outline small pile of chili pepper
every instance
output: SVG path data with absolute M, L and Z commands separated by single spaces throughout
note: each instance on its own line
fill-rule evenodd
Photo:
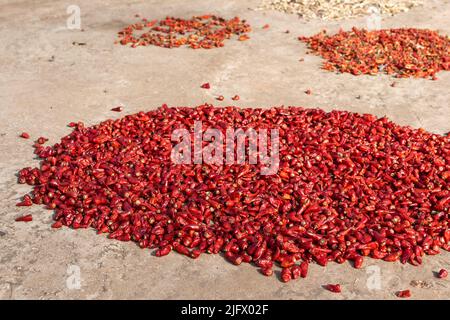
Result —
M 323 65 L 323 70 L 344 72 L 356 75 L 367 74 L 374 75 L 381 72 L 392 74 L 399 78 L 412 77 L 429 78 L 436 79 L 436 73 L 442 70 L 450 71 L 450 40 L 448 36 L 439 35 L 436 31 L 408 28 L 369 31 L 362 29 L 352 28 L 351 32 L 340 31 L 336 34 L 331 36 L 324 31 L 311 37 L 299 37 L 299 40 L 308 43 L 309 48 L 327 60 Z
M 247 33 L 251 31 L 250 25 L 243 20 L 237 17 L 229 20 L 213 15 L 204 15 L 202 16 L 195 16 L 190 19 L 185 19 L 169 17 L 159 21 L 156 20 L 150 21 L 144 18 L 141 22 L 129 25 L 119 32 L 119 42 L 123 45 L 131 44 L 131 47 L 153 45 L 167 48 L 171 48 L 185 46 L 195 49 L 201 48 L 206 49 L 215 48 L 224 46 L 224 40 L 230 39 L 232 35 L 237 35 L 239 40 L 243 41 L 248 39 Z M 141 35 L 135 35 L 138 31 Z
M 306 277 L 311 261 L 323 266 L 330 262 L 343 263 L 349 259 L 359 269 L 367 257 L 417 265 L 422 264 L 422 256 L 439 254 L 441 249 L 450 250 L 449 210 L 450 206 L 450 137 L 429 133 L 424 130 L 398 125 L 385 118 L 340 111 L 325 112 L 319 109 L 306 109 L 298 107 L 261 109 L 221 108 L 206 104 L 195 108 L 184 107 L 170 108 L 165 105 L 157 110 L 129 115 L 117 120 L 108 120 L 88 128 L 81 123 L 69 123 L 74 130 L 53 146 L 34 144 L 35 152 L 42 160 L 39 168 L 28 167 L 19 171 L 18 182 L 34 186 L 31 195 L 25 196 L 20 206 L 39 204 L 55 210 L 53 227 L 94 228 L 100 233 L 108 233 L 111 239 L 137 242 L 141 248 L 156 248 L 156 256 L 168 255 L 172 250 L 195 259 L 205 253 L 215 254 L 223 252 L 226 259 L 237 266 L 244 262 L 255 264 L 266 277 L 272 275 L 275 264 L 282 268 L 281 281 Z M 193 136 L 194 121 L 202 121 L 202 131 L 217 129 L 225 134 L 227 128 L 279 129 L 279 170 L 271 175 L 261 175 L 261 164 L 175 164 L 171 158 L 171 151 L 178 142 L 171 139 L 174 130 L 184 128 Z M 339 291 L 336 286 L 328 286 L 334 293 Z

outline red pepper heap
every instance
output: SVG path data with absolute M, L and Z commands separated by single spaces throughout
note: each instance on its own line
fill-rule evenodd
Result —
M 171 17 L 167 17 L 159 22 L 157 20 L 149 21 L 144 18 L 142 22 L 133 24 L 126 27 L 118 33 L 119 37 L 119 41 L 122 45 L 131 44 L 132 47 L 152 45 L 169 48 L 179 47 L 185 45 L 195 49 L 201 48 L 206 49 L 215 48 L 224 46 L 224 40 L 230 39 L 233 34 L 238 36 L 241 41 L 248 39 L 247 33 L 252 30 L 245 20 L 241 20 L 237 17 L 229 20 L 213 15 L 204 15 L 202 16 L 196 16 L 189 19 L 183 19 Z M 135 35 L 136 32 L 140 32 L 140 35 Z
M 323 65 L 323 69 L 331 71 L 347 72 L 355 75 L 366 74 L 374 75 L 380 72 L 384 72 L 388 74 L 395 74 L 398 78 L 412 77 L 429 78 L 436 79 L 435 74 L 442 70 L 450 71 L 450 37 L 440 35 L 435 31 L 407 28 L 370 31 L 363 29 L 352 28 L 350 32 L 339 31 L 336 35 L 328 36 L 325 31 L 311 37 L 299 37 L 299 40 L 308 43 L 309 48 L 327 60 Z
M 205 253 L 216 254 L 220 252 L 233 264 L 252 263 L 261 269 L 262 274 L 270 276 L 275 263 L 283 268 L 282 281 L 306 277 L 309 263 L 313 261 L 324 267 L 330 260 L 341 264 L 350 259 L 355 268 L 361 268 L 366 257 L 419 265 L 425 254 L 434 255 L 450 248 L 449 210 L 450 204 L 450 137 L 398 125 L 385 118 L 340 111 L 327 112 L 317 109 L 297 108 L 243 109 L 235 107 L 219 108 L 203 104 L 197 108 L 164 106 L 156 110 L 129 115 L 117 120 L 108 120 L 88 128 L 81 123 L 70 123 L 75 130 L 53 146 L 35 144 L 35 152 L 42 160 L 39 168 L 24 168 L 19 173 L 19 182 L 34 185 L 31 197 L 27 195 L 19 205 L 43 204 L 56 211 L 54 227 L 92 228 L 114 239 L 137 242 L 142 248 L 156 248 L 156 256 L 165 256 L 173 250 L 194 259 Z M 225 134 L 227 128 L 279 129 L 279 170 L 273 175 L 260 175 L 261 164 L 176 164 L 171 159 L 171 151 L 176 143 L 171 138 L 175 129 L 186 128 L 191 134 L 196 120 L 202 120 L 203 132 L 210 128 L 219 129 Z

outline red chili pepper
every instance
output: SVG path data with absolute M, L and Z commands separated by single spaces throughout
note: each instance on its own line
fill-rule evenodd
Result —
M 291 270 L 292 272 L 292 279 L 296 279 L 300 277 L 302 272 L 302 270 L 300 266 L 298 265 L 294 265 Z
M 24 200 L 16 204 L 16 206 L 32 206 L 33 203 L 30 196 L 29 195 L 25 195 L 23 199 Z
M 43 137 L 39 137 L 37 141 L 36 142 L 41 145 L 48 141 L 48 139 Z
M 360 269 L 362 267 L 363 261 L 363 257 L 361 256 L 357 256 L 354 260 L 354 266 L 356 269 Z
M 241 41 L 249 37 L 245 34 L 251 31 L 251 27 L 247 24 L 245 20 L 241 20 L 237 17 L 228 20 L 214 15 L 193 16 L 192 19 L 184 19 L 169 17 L 159 21 L 156 20 L 150 21 L 144 18 L 139 22 L 127 26 L 118 33 L 119 40 L 115 42 L 124 45 L 129 45 L 133 47 L 153 45 L 168 48 L 187 46 L 194 49 L 205 49 L 218 48 L 224 46 L 224 41 L 228 39 L 233 35 L 237 35 Z M 137 31 L 139 35 L 134 34 Z
M 300 265 L 301 272 L 301 276 L 302 278 L 306 278 L 308 271 L 308 267 L 309 265 L 307 261 L 303 261 Z
M 61 228 L 63 224 L 62 223 L 61 221 L 57 221 L 55 222 L 50 226 L 53 228 Z
M 20 137 L 24 138 L 25 139 L 29 139 L 30 137 L 30 135 L 28 133 L 24 132 L 22 133 L 21 133 Z
M 239 36 L 238 40 L 241 41 L 245 41 L 251 38 L 247 35 L 245 34 L 240 36 Z
M 210 89 L 210 84 L 209 83 L 205 83 L 201 85 L 201 88 L 206 89 Z
M 156 248 L 155 255 L 162 256 L 173 250 L 194 259 L 205 253 L 215 254 L 224 253 L 226 259 L 236 265 L 253 262 L 264 274 L 271 275 L 274 267 L 284 268 L 281 279 L 285 281 L 307 276 L 309 262 L 325 266 L 330 262 L 343 263 L 350 259 L 356 268 L 362 267 L 364 256 L 415 265 L 421 264 L 424 255 L 438 254 L 442 250 L 450 250 L 450 237 L 446 217 L 450 200 L 450 159 L 448 155 L 449 137 L 398 125 L 385 118 L 340 111 L 326 112 L 318 109 L 288 108 L 253 109 L 232 107 L 217 108 L 207 104 L 196 108 L 184 107 L 170 108 L 166 106 L 147 112 L 141 112 L 115 120 L 108 120 L 90 127 L 74 122 L 70 125 L 73 131 L 53 146 L 44 146 L 36 142 L 35 154 L 42 160 L 38 168 L 26 167 L 18 172 L 18 182 L 34 186 L 30 195 L 25 195 L 18 206 L 40 204 L 55 211 L 53 227 L 94 228 L 99 234 L 107 233 L 111 239 L 136 242 L 141 248 Z M 261 175 L 261 164 L 178 164 L 172 161 L 171 154 L 176 142 L 170 139 L 174 129 L 185 128 L 192 134 L 195 121 L 203 121 L 202 132 L 214 127 L 225 135 L 228 128 L 238 127 L 279 129 L 279 168 L 273 175 Z
M 334 293 L 341 293 L 341 288 L 340 284 L 328 284 L 324 287 L 329 291 L 330 291 Z
M 234 100 L 232 101 L 236 101 L 240 99 L 241 98 L 237 95 L 236 95 L 230 99 Z
M 411 293 L 410 290 L 402 290 L 404 291 L 400 291 L 396 293 L 397 297 L 403 298 L 407 298 L 411 297 Z
M 273 274 L 273 270 L 270 268 L 263 268 L 262 270 L 261 268 L 261 273 L 266 276 L 272 276 Z
M 389 29 L 369 31 L 364 29 L 358 29 L 354 27 L 350 32 L 341 31 L 333 36 L 328 36 L 325 31 L 311 37 L 299 37 L 299 40 L 308 43 L 310 49 L 317 54 L 321 55 L 326 61 L 323 65 L 323 69 L 330 71 L 348 72 L 355 75 L 366 74 L 374 75 L 380 72 L 384 72 L 388 74 L 396 74 L 398 78 L 413 77 L 429 78 L 436 80 L 436 73 L 442 70 L 450 70 L 450 63 L 448 59 L 448 49 L 450 41 L 448 37 L 441 35 L 434 31 L 409 28 Z
M 438 273 L 438 278 L 446 278 L 448 275 L 448 271 L 444 269 L 441 269 Z
M 171 252 L 172 248 L 170 245 L 167 245 L 162 248 L 161 248 L 155 252 L 155 254 L 157 257 L 161 257 L 167 255 Z
M 124 109 L 120 106 L 118 106 L 113 108 L 112 107 L 111 111 L 120 112 Z
M 27 214 L 29 215 L 26 215 L 19 217 L 14 220 L 17 222 L 29 222 L 33 220 L 33 219 L 31 214 Z
M 283 268 L 281 272 L 281 280 L 284 282 L 289 282 L 292 278 L 292 273 L 291 268 Z

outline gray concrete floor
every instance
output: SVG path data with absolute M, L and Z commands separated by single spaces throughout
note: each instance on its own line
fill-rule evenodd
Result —
M 411 289 L 413 298 L 449 299 L 450 293 L 450 279 L 440 280 L 433 277 L 433 271 L 449 267 L 450 257 L 448 253 L 425 258 L 421 267 L 371 260 L 365 261 L 365 268 L 357 270 L 346 264 L 332 264 L 324 268 L 312 265 L 308 278 L 284 284 L 276 279 L 263 277 L 250 265 L 235 267 L 219 256 L 203 256 L 197 261 L 175 254 L 160 259 L 133 244 L 109 240 L 91 230 L 50 229 L 51 212 L 37 206 L 21 209 L 14 206 L 17 201 L 31 187 L 16 184 L 15 173 L 24 166 L 36 165 L 30 140 L 23 140 L 17 137 L 24 130 L 34 137 L 47 136 L 52 144 L 70 131 L 65 125 L 71 121 L 82 121 L 89 124 L 135 112 L 155 108 L 164 103 L 174 106 L 194 106 L 206 102 L 215 103 L 214 97 L 221 94 L 228 98 L 221 105 L 233 104 L 229 97 L 239 93 L 241 106 L 261 106 L 290 105 L 322 108 L 326 110 L 339 109 L 385 116 L 399 123 L 439 133 L 450 131 L 450 108 L 449 101 L 450 73 L 440 73 L 438 81 L 419 79 L 395 80 L 399 84 L 394 88 L 390 86 L 394 79 L 386 75 L 358 77 L 328 73 L 319 69 L 321 58 L 305 54 L 305 46 L 297 40 L 297 36 L 315 34 L 324 27 L 332 31 L 353 26 L 365 26 L 365 18 L 339 22 L 303 21 L 294 16 L 280 13 L 248 10 L 257 7 L 259 0 L 245 1 L 200 0 L 132 1 L 113 0 L 103 1 L 1 1 L 0 6 L 0 212 L 0 299 L 114 298 L 173 299 L 180 298 L 273 299 L 394 299 L 396 290 Z M 248 42 L 228 41 L 223 48 L 214 50 L 168 49 L 153 47 L 131 48 L 113 44 L 117 30 L 134 21 L 135 12 L 150 18 L 161 18 L 167 15 L 186 17 L 207 12 L 215 13 L 227 17 L 238 16 L 248 19 L 254 29 Z M 450 34 L 450 5 L 448 1 L 428 1 L 425 7 L 382 20 L 382 27 L 424 27 Z M 80 5 L 83 31 L 66 29 L 67 5 Z M 320 285 L 340 282 L 344 291 L 338 295 L 325 291 Z M 32 223 L 15 223 L 14 218 L 23 213 L 33 213 Z M 110 107 L 123 104 L 126 108 L 121 115 L 110 111 Z M 212 90 L 201 90 L 199 84 L 211 82 Z M 85 46 L 72 45 L 73 41 L 86 42 Z M 313 95 L 303 94 L 306 89 L 312 89 Z M 78 290 L 76 279 L 78 270 L 80 282 Z M 266 30 L 260 28 L 267 23 L 271 26 Z

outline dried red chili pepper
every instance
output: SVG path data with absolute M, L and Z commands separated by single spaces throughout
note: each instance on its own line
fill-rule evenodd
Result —
M 364 29 L 353 28 L 348 32 L 342 31 L 332 36 L 327 35 L 325 31 L 311 37 L 299 37 L 299 40 L 308 43 L 309 48 L 326 59 L 322 67 L 326 70 L 350 73 L 355 75 L 366 74 L 374 75 L 380 72 L 384 72 L 388 74 L 395 74 L 397 78 L 416 77 L 437 79 L 435 74 L 442 70 L 450 71 L 450 61 L 449 57 L 450 47 L 450 37 L 439 35 L 437 32 L 425 29 L 403 28 L 368 31 Z
M 201 88 L 206 89 L 210 89 L 210 84 L 209 83 L 205 83 L 201 85 Z
M 25 139 L 29 139 L 30 137 L 30 135 L 28 133 L 24 132 L 22 133 L 21 133 L 20 137 L 24 138 Z
M 167 255 L 171 252 L 172 248 L 170 245 L 167 245 L 162 248 L 156 251 L 155 254 L 157 257 L 161 257 Z
M 448 275 L 448 271 L 445 269 L 441 269 L 438 273 L 438 278 L 446 278 Z
M 397 297 L 403 298 L 407 298 L 411 297 L 411 293 L 410 290 L 402 290 L 404 291 L 400 291 L 396 293 Z
M 239 36 L 238 40 L 241 41 L 245 41 L 251 38 L 247 35 L 245 34 L 240 36 Z
M 120 112 L 124 109 L 120 106 L 118 106 L 113 108 L 110 110 L 116 112 Z
M 224 100 L 224 96 L 221 95 L 216 98 L 218 101 L 223 101 Z
M 187 46 L 194 49 L 207 49 L 216 48 L 224 46 L 224 41 L 231 38 L 232 35 L 237 35 L 241 41 L 251 29 L 245 20 L 241 20 L 237 17 L 229 20 L 213 15 L 204 15 L 202 16 L 196 16 L 189 19 L 183 19 L 171 17 L 167 17 L 160 21 L 155 20 L 151 21 L 143 18 L 141 22 L 135 23 L 128 26 L 118 32 L 119 39 L 117 42 L 123 45 L 129 44 L 133 47 L 153 45 L 168 48 Z M 140 35 L 136 35 L 136 30 Z
M 296 279 L 300 277 L 302 273 L 302 270 L 300 266 L 298 265 L 294 265 L 291 269 L 292 275 L 292 279 Z
M 39 137 L 37 141 L 36 141 L 37 143 L 42 145 L 43 144 L 48 141 L 48 139 L 43 137 Z
M 262 268 L 261 271 L 262 274 L 266 276 L 272 276 L 273 274 L 273 270 L 270 268 Z
M 61 221 L 56 221 L 50 226 L 53 228 L 61 228 L 63 225 Z
M 308 267 L 309 265 L 307 261 L 303 261 L 300 265 L 301 272 L 301 276 L 302 278 L 306 278 L 308 271 Z
M 325 289 L 334 293 L 341 293 L 341 288 L 340 284 L 327 284 L 326 286 L 325 284 Z
M 17 222 L 29 222 L 33 220 L 33 219 L 31 214 L 27 214 L 29 215 L 26 215 L 19 217 L 14 220 Z
M 354 260 L 354 267 L 357 269 L 361 268 L 363 263 L 363 257 L 361 256 L 357 256 Z
M 234 101 L 236 101 L 240 99 L 241 98 L 237 95 L 233 96 L 231 99 Z
M 22 201 L 16 204 L 16 206 L 32 206 L 33 203 L 31 197 L 29 195 L 25 195 Z
M 426 254 L 438 254 L 441 249 L 450 250 L 449 212 L 450 200 L 450 137 L 398 125 L 385 118 L 339 111 L 325 112 L 321 110 L 300 108 L 242 109 L 236 107 L 216 108 L 209 104 L 194 108 L 170 108 L 166 106 L 87 127 L 80 123 L 71 122 L 72 132 L 55 145 L 44 147 L 37 142 L 35 152 L 42 160 L 39 168 L 23 168 L 18 175 L 18 182 L 33 185 L 32 196 L 26 194 L 18 206 L 41 204 L 55 211 L 53 227 L 94 228 L 99 234 L 108 233 L 110 238 L 122 241 L 134 241 L 142 248 L 156 249 L 155 254 L 161 256 L 173 250 L 194 259 L 206 252 L 213 254 L 224 252 L 225 258 L 234 264 L 251 263 L 260 268 L 263 274 L 272 274 L 274 265 L 284 268 L 284 279 L 306 277 L 309 263 L 315 262 L 323 266 L 333 261 L 340 263 L 350 260 L 360 268 L 363 256 L 418 265 Z M 203 122 L 202 131 L 215 127 L 225 135 L 227 128 L 238 125 L 245 129 L 275 128 L 280 131 L 279 170 L 272 175 L 261 175 L 262 164 L 192 164 L 178 165 L 171 160 L 171 151 L 176 142 L 170 140 L 174 129 L 185 128 L 192 129 L 195 119 Z
M 292 278 L 292 273 L 291 268 L 283 268 L 281 272 L 281 280 L 284 282 L 289 282 Z

